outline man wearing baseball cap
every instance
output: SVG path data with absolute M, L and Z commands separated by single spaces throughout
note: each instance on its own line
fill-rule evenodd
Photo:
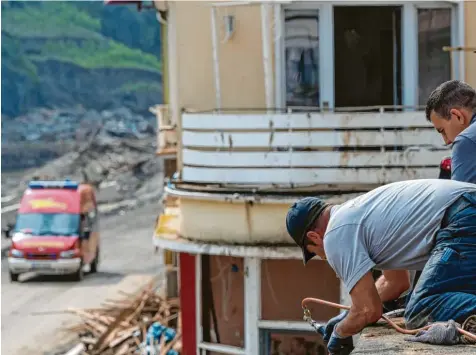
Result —
M 377 321 L 382 316 L 382 302 L 396 299 L 410 287 L 409 270 L 424 270 L 409 300 L 405 312 L 406 328 L 414 329 L 425 325 L 429 322 L 454 320 L 461 323 L 476 312 L 476 185 L 452 180 L 422 179 L 394 183 L 382 186 L 341 205 L 331 205 L 318 198 L 310 197 L 298 201 L 290 207 L 286 220 L 287 231 L 302 251 L 305 264 L 316 255 L 326 260 L 343 282 L 352 299 L 351 309 L 330 320 L 325 327 L 319 328 L 331 355 L 353 350 L 352 336 L 358 333 L 366 326 Z M 375 283 L 370 271 L 374 268 L 382 270 L 383 274 Z

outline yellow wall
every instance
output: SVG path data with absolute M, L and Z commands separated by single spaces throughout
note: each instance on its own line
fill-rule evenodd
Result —
M 465 1 L 465 45 L 469 47 L 476 47 L 476 23 L 474 20 L 476 13 L 476 1 Z M 465 77 L 466 82 L 476 88 L 476 53 L 470 52 L 465 52 L 465 66 L 466 70 Z
M 175 72 L 171 71 L 167 81 L 166 92 L 170 94 L 171 111 L 180 131 L 181 127 L 180 110 L 185 108 L 192 110 L 210 110 L 216 107 L 212 46 L 211 15 L 211 1 L 174 1 L 168 3 L 173 25 L 169 30 L 174 31 L 175 43 L 168 43 L 171 54 L 167 67 L 171 65 L 170 60 L 174 61 Z M 265 108 L 264 73 L 262 51 L 261 14 L 261 6 L 256 4 L 217 8 L 216 20 L 219 38 L 219 59 L 222 108 Z M 476 11 L 476 1 L 466 1 L 465 6 L 465 26 L 466 46 L 476 47 L 476 23 L 472 18 Z M 476 88 L 476 53 L 465 52 L 466 81 Z M 236 26 L 234 36 L 226 43 L 220 43 L 224 36 L 224 23 L 222 18 L 226 15 L 234 15 Z M 274 62 L 273 34 L 273 11 L 270 5 L 270 33 L 271 51 L 270 55 Z M 177 152 L 177 164 L 180 170 L 181 162 L 181 142 L 179 142 Z M 271 69 L 274 73 L 274 63 Z M 274 99 L 274 87 L 272 95 Z
M 217 28 L 220 42 L 224 39 L 223 15 L 234 15 L 236 23 L 235 32 L 231 40 L 226 43 L 219 44 L 220 81 L 221 85 L 222 108 L 253 108 L 265 106 L 264 78 L 262 55 L 261 34 L 260 5 L 217 8 Z M 211 17 L 211 9 L 210 2 L 196 1 L 174 2 L 176 10 L 176 25 L 179 97 L 179 107 L 198 110 L 208 110 L 216 107 L 215 98 L 212 44 Z
M 265 107 L 264 73 L 263 67 L 261 35 L 261 7 L 257 5 L 239 6 L 217 8 L 217 27 L 220 41 L 224 38 L 223 15 L 234 15 L 236 23 L 235 35 L 228 43 L 219 43 L 219 55 L 222 108 L 258 108 Z M 176 17 L 175 28 L 177 41 L 176 46 L 176 58 L 178 69 L 178 107 L 198 110 L 207 110 L 215 108 L 215 98 L 212 44 L 211 19 L 211 1 L 179 1 L 171 3 Z M 465 6 L 465 20 L 466 46 L 476 47 L 476 22 L 472 19 L 476 13 L 476 1 L 466 1 Z M 476 54 L 471 52 L 465 52 L 466 72 L 466 81 L 476 87 Z M 273 18 L 271 9 L 269 17 Z

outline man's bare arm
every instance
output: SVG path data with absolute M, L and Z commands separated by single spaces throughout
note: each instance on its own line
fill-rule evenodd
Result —
M 369 324 L 375 323 L 382 316 L 382 302 L 376 288 L 372 274 L 369 270 L 356 284 L 350 293 L 352 304 L 351 308 L 348 314 L 338 325 L 336 330 L 339 335 L 343 337 L 346 337 L 354 335 L 358 333 Z
M 409 289 L 410 285 L 410 276 L 408 271 L 404 270 L 384 270 L 382 276 L 376 281 L 375 285 L 381 300 L 383 302 L 391 301 L 396 299 L 404 292 Z

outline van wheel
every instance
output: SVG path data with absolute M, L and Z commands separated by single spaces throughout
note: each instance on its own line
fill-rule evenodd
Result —
M 74 273 L 71 275 L 71 279 L 78 282 L 82 280 L 84 278 L 83 265 L 81 264 L 79 269 Z
M 10 281 L 13 282 L 17 282 L 19 277 L 19 274 L 11 272 L 9 273 L 10 277 Z
M 95 258 L 91 264 L 90 274 L 91 273 L 96 273 L 98 270 L 99 261 L 100 257 L 100 252 L 98 247 Z

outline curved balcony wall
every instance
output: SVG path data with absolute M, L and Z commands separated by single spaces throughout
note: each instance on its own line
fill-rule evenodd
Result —
M 274 195 L 260 196 L 220 193 L 198 193 L 169 187 L 166 191 L 170 195 L 179 198 L 178 209 L 174 210 L 177 219 L 174 225 L 178 235 L 186 239 L 212 243 L 221 243 L 247 245 L 270 244 L 276 246 L 290 244 L 290 240 L 285 228 L 285 216 L 290 205 L 295 201 L 297 197 L 285 197 Z M 341 195 L 329 195 L 323 196 L 329 203 L 340 203 L 355 196 L 355 194 L 343 194 Z
M 448 152 L 438 135 L 421 112 L 395 113 L 237 114 L 187 113 L 182 116 L 182 168 L 180 177 L 174 186 L 167 189 L 168 194 L 178 198 L 177 233 L 180 237 L 197 241 L 220 244 L 255 245 L 259 244 L 278 245 L 291 243 L 285 227 L 285 216 L 290 205 L 301 195 L 318 195 L 333 203 L 340 203 L 376 186 L 406 179 L 425 178 L 437 178 L 440 161 Z

